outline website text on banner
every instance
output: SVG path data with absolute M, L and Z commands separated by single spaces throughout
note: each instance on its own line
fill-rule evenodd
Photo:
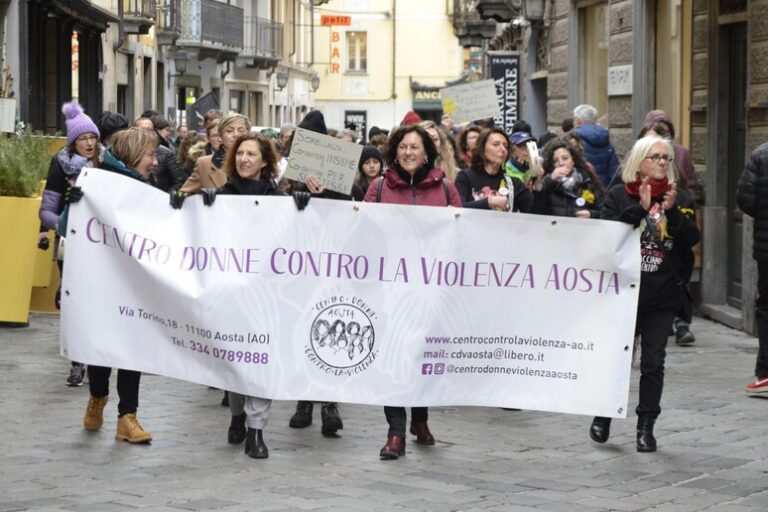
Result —
M 145 371 L 263 397 L 412 406 L 443 405 L 501 406 L 615 417 L 625 416 L 640 266 L 638 236 L 623 223 L 522 215 L 504 216 L 482 211 L 314 200 L 300 213 L 289 197 L 222 196 L 209 208 L 197 197 L 188 198 L 182 210 L 169 209 L 166 195 L 114 174 L 88 169 L 78 179 L 85 196 L 71 211 L 62 311 L 62 352 L 76 361 Z

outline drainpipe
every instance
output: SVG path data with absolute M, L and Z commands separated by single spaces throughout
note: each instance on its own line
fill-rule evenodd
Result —
M 310 38 L 310 61 L 308 67 L 309 69 L 313 68 L 314 62 L 314 28 L 315 30 L 314 21 L 314 2 L 310 2 L 310 19 L 311 17 L 310 25 L 311 29 Z
M 124 26 L 123 22 L 124 16 L 124 8 L 123 3 L 121 0 L 117 2 L 118 6 L 118 16 L 119 20 L 118 23 L 118 28 L 119 32 L 118 39 L 113 45 L 113 51 L 117 51 L 121 48 L 124 43 L 126 38 L 124 30 Z
M 297 34 L 296 36 L 297 31 L 296 12 L 296 0 L 291 1 L 292 17 L 293 26 L 292 37 L 292 50 L 288 57 L 293 57 L 296 53 L 296 42 Z
M 397 100 L 396 85 L 396 33 L 397 35 L 396 26 L 396 6 L 397 0 L 392 0 L 392 69 L 392 81 L 391 88 L 392 90 L 391 97 L 393 100 Z

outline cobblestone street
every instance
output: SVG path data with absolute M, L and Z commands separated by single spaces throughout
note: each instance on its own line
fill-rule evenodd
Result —
M 319 406 L 315 410 L 315 424 L 303 431 L 287 428 L 294 403 L 275 402 L 265 436 L 271 458 L 259 461 L 244 456 L 241 446 L 227 445 L 228 410 L 220 406 L 221 392 L 199 385 L 151 375 L 143 375 L 138 418 L 154 437 L 152 445 L 134 446 L 114 441 L 117 400 L 112 376 L 112 396 L 105 412 L 105 426 L 94 434 L 81 428 L 89 389 L 65 387 L 69 363 L 58 355 L 58 316 L 32 315 L 29 328 L 0 330 L 3 431 L 0 477 L 0 511 L 180 511 L 399 510 L 568 511 L 639 510 L 688 511 L 763 511 L 768 509 L 768 431 L 765 420 L 766 400 L 746 396 L 742 388 L 752 377 L 757 341 L 741 333 L 698 318 L 692 325 L 698 341 L 691 347 L 669 346 L 663 411 L 656 428 L 660 451 L 653 454 L 636 454 L 634 435 L 635 418 L 614 421 L 610 441 L 601 446 L 588 439 L 589 417 L 471 407 L 430 409 L 430 425 L 438 443 L 432 448 L 409 442 L 406 456 L 396 461 L 379 461 L 378 452 L 385 440 L 386 426 L 382 408 L 340 404 L 344 427 L 337 438 L 324 438 L 320 433 Z M 638 369 L 634 367 L 629 407 L 636 402 Z

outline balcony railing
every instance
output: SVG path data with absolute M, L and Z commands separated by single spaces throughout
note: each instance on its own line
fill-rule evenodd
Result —
M 123 15 L 127 17 L 141 18 L 145 18 L 154 20 L 156 16 L 156 0 L 122 0 L 123 4 Z
M 181 0 L 181 36 L 176 44 L 180 46 L 200 47 L 204 49 L 219 50 L 230 52 L 238 52 L 242 50 L 243 44 L 244 16 L 243 9 L 214 0 Z
M 157 16 L 156 29 L 159 34 L 166 34 L 179 36 L 181 32 L 181 19 L 180 15 L 181 7 L 181 0 L 159 0 L 157 7 Z
M 278 61 L 282 59 L 283 55 L 283 33 L 284 29 L 282 23 L 256 17 L 246 17 L 244 21 L 244 37 L 243 50 L 241 57 L 253 58 L 257 61 Z

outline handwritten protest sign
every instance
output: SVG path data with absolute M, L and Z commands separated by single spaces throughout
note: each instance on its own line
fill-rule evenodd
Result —
M 298 181 L 303 183 L 308 176 L 313 175 L 318 178 L 322 186 L 327 189 L 345 194 L 350 194 L 362 150 L 362 146 L 358 144 L 342 141 L 336 138 L 299 128 L 295 132 L 290 154 L 288 158 L 288 166 L 285 173 L 286 178 Z
M 495 117 L 499 115 L 499 105 L 496 98 L 496 92 L 493 80 L 480 81 L 444 88 L 440 90 L 444 113 L 454 119 L 455 122 L 460 123 Z

